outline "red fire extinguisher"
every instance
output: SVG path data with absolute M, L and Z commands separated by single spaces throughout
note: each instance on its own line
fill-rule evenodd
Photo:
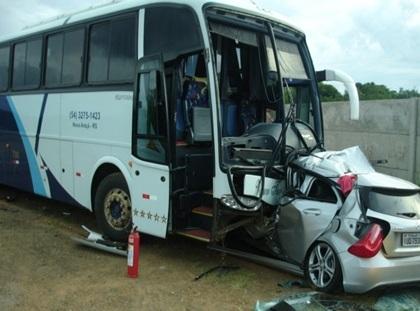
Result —
M 137 228 L 134 228 L 130 234 L 128 240 L 127 264 L 128 266 L 128 277 L 133 278 L 137 278 L 138 276 L 139 266 L 139 262 L 140 240 L 140 235 L 138 231 L 137 233 Z

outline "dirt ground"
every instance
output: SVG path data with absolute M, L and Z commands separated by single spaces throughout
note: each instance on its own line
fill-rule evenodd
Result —
M 82 224 L 94 228 L 95 221 L 93 215 L 87 211 L 40 198 L 32 195 L 20 193 L 17 200 L 10 203 L 0 199 L 0 310 L 179 310 L 253 310 L 257 300 L 269 300 L 311 290 L 298 288 L 281 288 L 277 284 L 300 279 L 285 272 L 278 271 L 232 257 L 227 258 L 228 263 L 240 266 L 239 270 L 223 275 L 212 274 L 197 282 L 193 281 L 194 277 L 219 263 L 220 254 L 206 249 L 206 244 L 179 237 L 170 237 L 166 240 L 142 236 L 140 263 L 140 278 L 132 280 L 126 277 L 126 258 L 105 253 L 78 245 L 69 238 L 83 233 Z M 342 295 L 341 298 L 352 301 L 362 302 L 371 307 L 380 293 L 376 292 L 361 296 Z

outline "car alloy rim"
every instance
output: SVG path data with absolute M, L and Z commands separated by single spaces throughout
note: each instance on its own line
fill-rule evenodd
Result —
M 124 191 L 120 189 L 116 188 L 108 192 L 105 198 L 104 203 L 104 207 L 105 217 L 107 222 L 113 229 L 121 231 L 125 229 L 130 225 L 131 221 L 131 202 L 128 194 Z
M 327 244 L 323 243 L 318 243 L 313 249 L 310 255 L 308 263 L 308 270 L 309 276 L 312 282 L 319 288 L 324 288 L 328 286 L 332 281 L 335 274 L 336 268 L 336 261 L 334 253 L 331 247 Z

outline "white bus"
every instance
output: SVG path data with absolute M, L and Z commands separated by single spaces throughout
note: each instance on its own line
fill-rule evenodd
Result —
M 140 232 L 164 238 L 171 232 L 211 243 L 215 247 L 246 230 L 256 241 L 271 229 L 262 225 L 273 217 L 273 207 L 279 204 L 286 190 L 285 185 L 290 152 L 297 140 L 314 139 L 313 149 L 322 148 L 324 139 L 321 104 L 317 84 L 319 80 L 340 80 L 348 84 L 353 105 L 352 115 L 357 115 L 357 101 L 353 96 L 354 86 L 347 76 L 331 71 L 316 76 L 303 32 L 272 12 L 261 8 L 252 1 L 190 0 L 126 0 L 63 16 L 25 29 L 19 34 L 0 39 L 0 183 L 45 197 L 83 207 L 95 213 L 99 228 L 112 240 L 125 240 L 132 227 L 137 227 Z M 299 124 L 294 137 L 286 125 L 291 118 Z

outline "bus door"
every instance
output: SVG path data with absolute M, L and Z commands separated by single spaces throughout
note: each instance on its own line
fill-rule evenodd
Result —
M 171 187 L 169 161 L 169 126 L 168 107 L 163 62 L 161 56 L 144 57 L 138 62 L 136 75 L 134 95 L 133 140 L 132 160 L 133 166 L 133 182 L 130 187 L 133 210 L 133 227 L 137 226 L 139 231 L 164 238 L 166 235 L 170 216 L 169 211 Z

